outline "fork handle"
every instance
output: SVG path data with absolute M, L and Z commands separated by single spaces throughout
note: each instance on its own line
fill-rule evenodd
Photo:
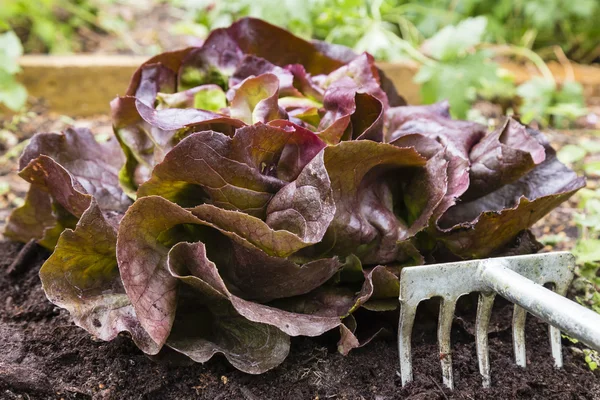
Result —
M 481 262 L 478 268 L 478 272 L 488 287 L 508 300 L 522 307 L 532 314 L 564 332 L 595 350 L 600 351 L 600 314 L 584 307 L 524 277 L 506 266 L 505 261 L 497 259 L 491 259 Z

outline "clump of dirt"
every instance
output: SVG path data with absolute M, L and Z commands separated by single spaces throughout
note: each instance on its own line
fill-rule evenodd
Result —
M 39 267 L 48 253 L 34 249 L 27 265 L 8 275 L 9 266 L 22 248 L 21 244 L 5 241 L 0 243 L 0 399 L 235 399 L 251 400 L 266 399 L 371 399 L 375 400 L 410 399 L 476 399 L 481 398 L 518 399 L 600 399 L 600 373 L 589 371 L 581 357 L 566 346 L 564 350 L 565 366 L 562 370 L 554 369 L 550 354 L 546 326 L 530 317 L 526 327 L 528 367 L 523 369 L 514 365 L 511 342 L 511 305 L 502 301 L 497 302 L 490 327 L 490 352 L 493 383 L 491 389 L 482 389 L 477 363 L 473 332 L 476 297 L 470 296 L 461 299 L 452 333 L 454 374 L 456 390 L 443 389 L 436 341 L 436 305 L 432 301 L 420 307 L 413 337 L 413 354 L 415 381 L 403 389 L 397 373 L 398 364 L 396 343 L 391 334 L 389 339 L 375 341 L 345 357 L 335 352 L 335 333 L 318 339 L 300 338 L 292 340 L 292 352 L 281 366 L 263 375 L 253 376 L 238 372 L 222 358 L 216 358 L 204 365 L 192 363 L 171 354 L 163 354 L 154 360 L 145 356 L 125 334 L 110 342 L 98 341 L 70 321 L 69 314 L 46 301 L 38 276 Z

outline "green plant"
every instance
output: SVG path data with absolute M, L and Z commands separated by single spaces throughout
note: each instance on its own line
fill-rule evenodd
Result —
M 424 10 L 435 10 L 427 12 L 410 12 L 406 15 L 424 36 L 429 37 L 447 24 L 455 24 L 468 17 L 485 16 L 490 23 L 486 34 L 486 41 L 501 44 L 508 44 L 540 51 L 545 57 L 554 58 L 554 46 L 559 45 L 570 58 L 582 62 L 591 62 L 600 58 L 600 47 L 598 47 L 597 38 L 600 34 L 600 28 L 596 22 L 600 16 L 600 4 L 595 0 L 570 1 L 566 0 L 423 0 L 418 3 Z M 391 2 L 401 7 L 413 5 L 414 0 L 400 0 Z
M 600 353 L 594 350 L 588 349 L 584 349 L 584 354 L 586 363 L 587 363 L 589 368 L 593 371 L 597 369 L 599 367 L 600 363 Z
M 28 52 L 37 52 L 64 53 L 79 49 L 80 44 L 77 38 L 77 32 L 81 27 L 97 27 L 97 7 L 87 0 L 13 0 L 4 3 L 0 9 L 0 22 L 9 26 L 23 38 L 24 45 Z
M 597 289 L 600 288 L 600 189 L 592 189 L 584 188 L 578 194 L 578 206 L 579 212 L 574 216 L 574 220 L 578 227 L 579 233 L 574 251 L 578 264 L 577 274 L 586 280 Z M 586 157 L 600 154 L 600 141 L 587 139 L 581 141 L 577 144 L 570 144 L 563 147 L 557 155 L 562 162 L 573 165 L 575 169 L 584 171 L 587 176 L 600 176 L 600 170 L 596 161 L 586 162 Z M 581 291 L 589 294 L 584 296 L 587 300 L 589 306 L 600 311 L 600 294 L 595 294 L 588 292 L 587 288 Z
M 557 85 L 554 81 L 540 77 L 536 77 L 524 83 L 517 88 L 516 92 L 522 100 L 519 110 L 523 122 L 528 123 L 535 119 L 544 125 L 551 125 L 559 127 L 568 127 L 569 122 L 588 113 L 584 104 L 583 87 L 578 82 L 570 81 L 566 81 L 561 85 Z
M 600 285 L 600 276 L 597 276 L 600 266 L 600 190 L 584 189 L 579 196 L 579 205 L 580 213 L 575 216 L 575 220 L 579 228 L 579 237 L 574 251 L 578 259 L 580 266 L 580 275 L 591 281 L 594 285 Z
M 22 55 L 23 49 L 21 43 L 13 31 L 8 31 L 0 35 L 0 104 L 3 104 L 11 110 L 16 111 L 22 108 L 26 102 L 27 98 L 27 92 L 24 86 L 17 82 L 15 76 L 20 70 L 18 59 Z
M 579 233 L 574 251 L 577 258 L 577 265 L 575 270 L 576 278 L 573 283 L 576 299 L 579 303 L 595 311 L 600 313 L 600 189 L 591 189 L 583 188 L 577 195 L 579 200 L 578 205 L 579 210 L 574 219 L 578 227 Z M 586 162 L 586 157 L 600 154 L 600 141 L 587 139 L 581 141 L 577 144 L 569 144 L 562 147 L 557 155 L 560 160 L 566 164 L 573 165 L 575 169 L 582 170 L 589 176 L 600 176 L 600 167 L 597 162 Z M 583 349 L 582 353 L 585 361 L 591 370 L 597 369 L 600 359 L 598 352 L 588 349 Z M 554 237 L 547 237 L 545 241 L 550 242 L 554 241 Z M 578 343 L 575 339 L 567 337 L 572 343 Z M 561 237 L 557 240 L 565 240 Z
M 421 50 L 429 59 L 425 60 L 414 80 L 421 84 L 422 101 L 427 104 L 447 99 L 450 103 L 452 114 L 459 118 L 465 118 L 472 104 L 476 99 L 479 92 L 487 88 L 489 97 L 495 96 L 493 88 L 501 79 L 498 65 L 492 61 L 490 50 L 476 48 L 481 42 L 486 28 L 487 22 L 484 16 L 465 20 L 454 26 L 448 25 L 422 44 Z

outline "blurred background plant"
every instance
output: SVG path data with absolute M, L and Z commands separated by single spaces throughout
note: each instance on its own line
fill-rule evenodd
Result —
M 97 26 L 97 7 L 87 0 L 41 0 L 37 1 L 27 0 L 5 0 L 3 5 L 0 9 L 0 20 L 5 26 L 7 25 L 18 34 L 25 46 L 27 52 L 46 52 L 55 54 L 82 50 L 78 40 L 74 39 L 81 29 L 92 29 Z
M 14 111 L 19 110 L 25 103 L 27 99 L 27 92 L 24 86 L 17 81 L 15 76 L 20 71 L 20 67 L 18 63 L 18 58 L 23 54 L 23 49 L 20 40 L 13 31 L 10 30 L 0 34 L 0 103 Z
M 112 13 L 116 8 L 111 6 L 132 6 L 135 0 L 4 0 L 0 9 L 0 26 L 4 29 L 12 29 L 22 41 L 25 53 L 37 53 L 66 54 L 76 52 L 92 51 L 97 37 L 109 35 L 118 42 L 124 39 L 130 46 L 129 51 L 142 53 L 144 51 L 127 39 L 128 25 L 121 15 Z M 117 46 L 122 48 L 122 42 Z

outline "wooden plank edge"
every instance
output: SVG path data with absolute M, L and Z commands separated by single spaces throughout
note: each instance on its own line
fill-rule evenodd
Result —
M 22 71 L 19 75 L 19 79 L 27 88 L 31 96 L 44 99 L 51 111 L 74 117 L 96 115 L 109 113 L 109 102 L 118 95 L 124 94 L 131 76 L 139 65 L 146 61 L 148 57 L 117 55 L 83 54 L 66 56 L 30 55 L 23 56 L 20 60 Z M 398 91 L 412 104 L 420 104 L 420 86 L 412 81 L 419 67 L 413 62 L 399 63 L 386 63 L 382 62 L 377 64 L 394 83 Z M 600 67 L 584 65 L 572 64 L 572 73 L 576 80 L 594 93 L 600 93 Z M 505 62 L 502 67 L 513 74 L 517 84 L 540 74 L 534 68 Z M 571 72 L 558 63 L 548 63 L 549 67 L 558 82 L 563 81 Z

